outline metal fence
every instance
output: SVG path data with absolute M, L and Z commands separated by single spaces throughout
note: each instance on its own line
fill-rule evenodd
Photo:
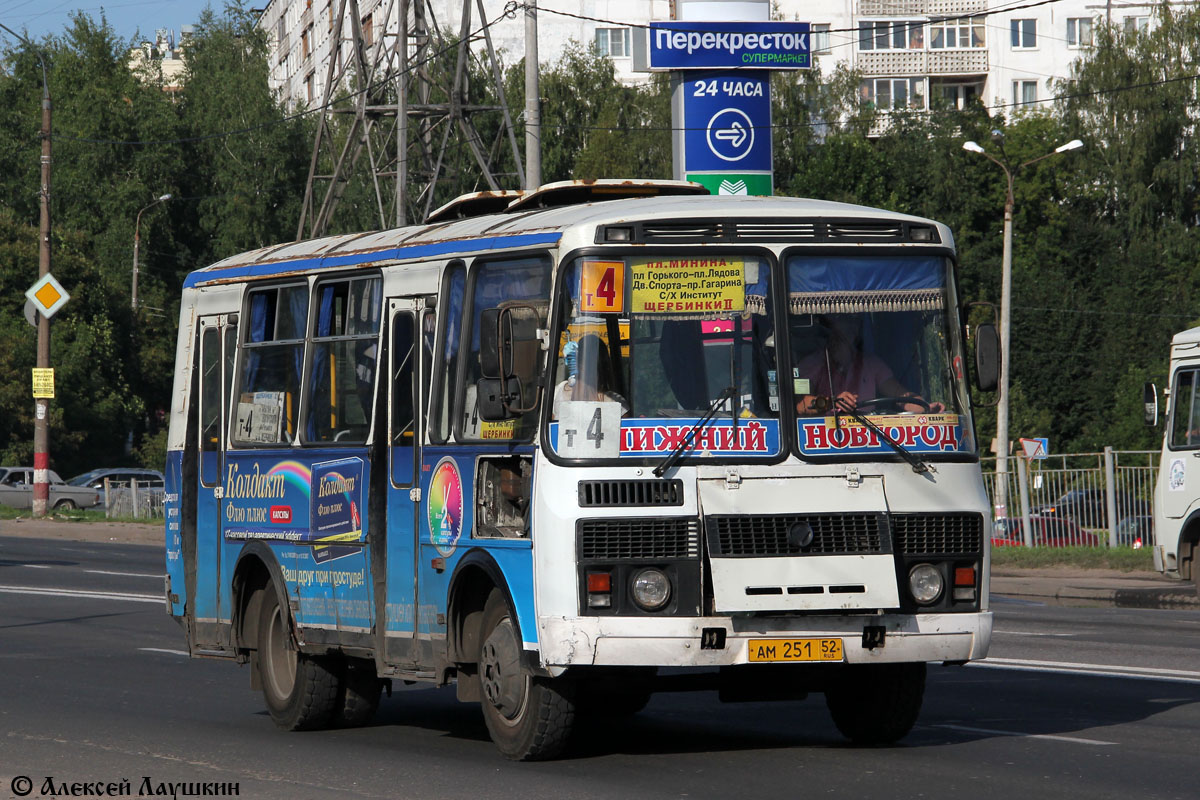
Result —
M 103 492 L 106 518 L 127 517 L 152 519 L 164 517 L 164 489 L 161 482 L 139 481 L 111 481 L 106 478 Z
M 1007 509 L 996 506 L 998 476 L 995 470 L 995 458 L 982 459 L 985 482 L 997 519 L 995 535 L 998 543 L 1057 546 L 1076 545 L 1116 546 L 1149 546 L 1152 542 L 1152 496 L 1158 468 L 1159 451 L 1117 451 L 1107 448 L 1101 453 L 1063 454 L 1028 461 L 1021 455 L 1009 457 L 1007 479 Z

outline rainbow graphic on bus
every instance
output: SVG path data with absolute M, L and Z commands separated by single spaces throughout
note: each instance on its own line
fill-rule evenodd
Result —
M 441 556 L 448 557 L 454 553 L 462 531 L 463 521 L 463 493 L 461 477 L 455 461 L 447 456 L 439 462 L 431 478 L 428 493 L 427 513 L 430 535 L 430 541 Z
M 284 483 L 302 492 L 307 496 L 310 492 L 312 472 L 306 464 L 293 460 L 289 460 L 278 463 L 267 472 L 267 476 L 282 476 Z

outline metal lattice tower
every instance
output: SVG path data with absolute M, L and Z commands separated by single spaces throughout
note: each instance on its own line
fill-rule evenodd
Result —
M 368 181 L 372 188 L 381 229 L 424 219 L 434 206 L 436 188 L 444 176 L 448 149 L 465 144 L 481 172 L 463 191 L 473 187 L 499 190 L 495 167 L 507 137 L 518 175 L 514 176 L 524 188 L 524 168 L 503 89 L 502 73 L 492 42 L 482 0 L 463 0 L 458 40 L 449 42 L 439 29 L 430 0 L 386 0 L 383 33 L 368 44 L 364 36 L 358 0 L 339 0 L 318 124 L 296 239 L 315 238 L 327 233 L 343 195 L 352 181 Z M 481 40 L 499 105 L 471 105 L 466 100 L 472 45 Z M 478 112 L 502 112 L 503 121 L 493 141 L 485 144 L 471 117 Z M 446 102 L 431 102 L 438 89 Z M 480 18 L 473 26 L 472 4 Z M 454 71 L 444 68 L 454 58 Z

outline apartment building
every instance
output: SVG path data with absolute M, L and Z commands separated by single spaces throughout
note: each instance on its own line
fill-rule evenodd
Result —
M 810 22 L 815 67 L 826 72 L 843 63 L 862 74 L 861 99 L 881 109 L 926 109 L 982 102 L 996 114 L 1040 106 L 1055 95 L 1055 82 L 1069 76 L 1072 62 L 1092 45 L 1094 29 L 1105 20 L 1128 29 L 1146 29 L 1152 22 L 1154 3 L 1066 0 L 1040 4 L 1015 0 L 776 0 L 776 18 Z M 557 60 L 571 40 L 595 44 L 598 51 L 611 57 L 619 80 L 632 84 L 647 80 L 647 75 L 632 71 L 632 27 L 670 18 L 670 0 L 539 0 L 539 58 L 543 64 Z M 272 85 L 293 103 L 317 104 L 323 94 L 339 0 L 270 0 L 258 22 L 272 37 Z M 514 64 L 524 56 L 524 12 L 505 17 L 506 0 L 485 0 L 484 7 L 492 41 L 504 64 Z M 384 0 L 359 0 L 359 15 L 367 42 L 396 34 L 398 4 Z M 458 32 L 463 0 L 434 0 L 428 24 Z M 473 14 L 470 32 L 477 33 L 483 23 Z

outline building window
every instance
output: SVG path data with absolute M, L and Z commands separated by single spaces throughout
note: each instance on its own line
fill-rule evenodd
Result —
M 1012 97 L 1014 106 L 1023 106 L 1033 104 L 1037 102 L 1037 84 L 1036 80 L 1021 80 L 1012 82 Z
M 1036 19 L 1015 19 L 1010 21 L 1011 45 L 1013 49 L 1029 49 L 1037 47 L 1036 34 Z
M 373 43 L 373 13 L 369 13 L 361 19 L 361 27 L 365 46 L 370 47 Z
M 314 90 L 315 90 L 314 83 L 314 72 L 309 72 L 304 79 L 307 102 L 311 105 L 313 102 L 315 97 Z
M 613 58 L 625 58 L 630 56 L 630 28 L 597 28 L 595 32 L 596 49 L 599 54 Z
M 880 110 L 925 109 L 924 79 L 893 78 L 864 79 L 860 85 L 860 100 L 865 104 L 871 105 Z
M 930 49 L 981 48 L 985 46 L 985 28 L 984 17 L 974 17 L 967 19 L 953 19 L 930 23 Z
M 873 21 L 875 22 L 859 22 L 859 51 L 888 50 L 924 50 L 924 23 L 916 21 Z
M 812 53 L 826 53 L 830 51 L 830 36 L 829 32 L 831 27 L 829 23 L 815 23 L 810 25 L 810 47 Z
M 309 58 L 311 54 L 312 42 L 312 25 L 310 24 L 303 29 L 301 36 L 301 57 L 305 59 Z
M 939 108 L 955 108 L 961 110 L 979 99 L 983 85 L 975 83 L 951 83 L 931 83 L 930 90 L 930 104 Z
M 1079 48 L 1092 46 L 1094 42 L 1093 25 L 1093 18 L 1088 17 L 1084 18 L 1067 18 L 1067 47 Z
M 286 34 L 286 13 L 281 13 L 277 21 L 276 30 L 276 43 L 278 44 L 282 42 Z
M 1128 35 L 1135 33 L 1144 33 L 1148 31 L 1149 23 L 1149 16 L 1139 15 L 1135 16 L 1124 16 L 1123 23 L 1124 32 Z

